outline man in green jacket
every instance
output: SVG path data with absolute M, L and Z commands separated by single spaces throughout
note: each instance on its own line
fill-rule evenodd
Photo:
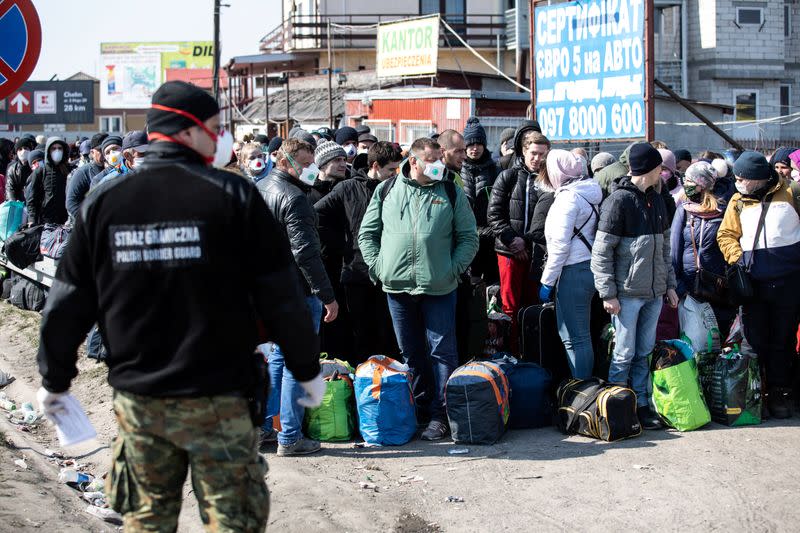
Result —
M 449 433 L 444 405 L 444 391 L 447 380 L 458 363 L 455 319 L 456 291 L 459 277 L 471 263 L 478 249 L 478 237 L 475 219 L 468 201 L 461 188 L 444 179 L 445 168 L 441 160 L 441 146 L 431 139 L 422 137 L 412 144 L 408 160 L 401 166 L 401 175 L 380 184 L 371 200 L 360 229 L 359 244 L 372 278 L 381 282 L 387 297 L 397 339 L 405 361 L 415 376 L 423 375 L 426 366 L 432 367 L 434 391 L 430 400 L 430 422 L 421 437 L 426 440 L 440 440 Z M 418 390 L 425 390 L 423 380 L 415 380 Z

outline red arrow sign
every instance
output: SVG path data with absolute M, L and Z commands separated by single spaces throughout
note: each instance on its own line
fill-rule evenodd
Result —
M 30 97 L 30 92 L 20 91 L 10 97 L 8 102 L 9 106 L 8 110 L 9 114 L 31 114 Z

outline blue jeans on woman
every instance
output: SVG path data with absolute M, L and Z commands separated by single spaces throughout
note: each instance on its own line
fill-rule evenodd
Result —
M 580 263 L 564 266 L 557 285 L 556 298 L 556 315 L 559 334 L 566 350 L 569 364 L 574 379 L 586 379 L 591 378 L 594 364 L 594 355 L 590 330 L 591 304 L 595 291 L 593 275 L 590 268 L 590 260 Z
M 409 367 L 417 385 L 415 395 L 426 386 L 416 379 L 425 375 L 425 366 L 430 364 L 432 368 L 434 391 L 430 404 L 430 419 L 446 423 L 447 419 L 444 398 L 446 383 L 458 362 L 455 315 L 456 307 L 456 289 L 449 294 L 438 296 L 429 295 L 387 294 L 389 307 L 399 346 L 405 362 Z
M 648 390 L 649 384 L 649 363 L 648 358 L 654 347 L 656 340 L 656 330 L 663 303 L 663 295 L 652 299 L 632 298 L 619 297 L 620 312 L 612 317 L 612 324 L 615 329 L 615 347 L 609 371 L 609 382 L 626 384 L 630 381 L 631 387 L 637 395 L 637 406 L 645 406 L 649 404 Z
M 280 413 L 281 430 L 278 434 L 278 443 L 284 446 L 293 444 L 302 438 L 302 426 L 305 408 L 298 404 L 297 400 L 306 394 L 292 374 L 284 365 L 284 356 L 277 344 L 269 343 L 266 355 L 268 359 L 270 388 L 266 412 L 267 417 L 263 426 L 266 431 L 273 427 L 272 418 Z M 308 296 L 305 301 L 311 314 L 315 330 L 319 333 L 323 304 L 316 296 Z

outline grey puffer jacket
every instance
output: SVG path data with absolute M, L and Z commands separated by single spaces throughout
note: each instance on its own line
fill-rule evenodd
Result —
M 335 301 L 334 292 L 322 261 L 320 240 L 318 234 L 316 213 L 307 197 L 309 187 L 282 170 L 274 168 L 267 177 L 258 182 L 257 188 L 275 218 L 284 229 L 291 245 L 291 250 L 305 286 L 306 294 L 315 294 L 325 305 Z
M 652 187 L 643 193 L 632 182 L 630 176 L 623 176 L 613 181 L 610 196 L 602 203 L 600 219 L 592 251 L 591 269 L 595 279 L 595 286 L 601 298 L 605 300 L 622 297 L 650 299 L 663 296 L 668 289 L 676 289 L 676 281 L 670 255 L 670 222 L 663 198 Z

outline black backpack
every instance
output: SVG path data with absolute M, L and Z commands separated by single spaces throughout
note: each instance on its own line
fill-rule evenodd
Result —
M 25 269 L 32 264 L 42 259 L 40 251 L 41 235 L 44 227 L 41 225 L 17 231 L 6 239 L 3 249 L 6 256 L 11 263 L 21 269 Z
M 25 278 L 18 277 L 11 288 L 9 302 L 20 309 L 39 312 L 44 308 L 46 295 L 43 289 L 37 284 Z

